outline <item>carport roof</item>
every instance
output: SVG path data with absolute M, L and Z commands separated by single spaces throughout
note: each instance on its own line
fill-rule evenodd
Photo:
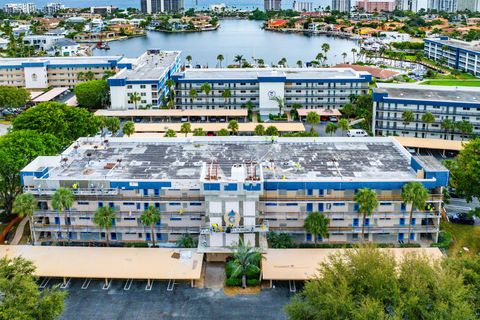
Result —
M 459 151 L 462 150 L 467 141 L 464 142 L 455 140 L 449 140 L 435 139 L 425 138 L 405 137 L 395 136 L 394 139 L 396 139 L 402 146 L 406 147 L 426 149 L 447 150 Z
M 265 259 L 262 262 L 262 276 L 264 280 L 297 280 L 301 281 L 313 278 L 318 272 L 319 264 L 327 261 L 330 255 L 344 252 L 347 250 L 355 250 L 353 249 L 268 249 L 264 255 Z M 390 252 L 396 260 L 401 260 L 405 255 L 410 253 L 423 254 L 433 260 L 439 259 L 443 256 L 441 252 L 438 248 L 393 248 L 389 249 L 376 249 Z
M 93 278 L 122 279 L 147 279 L 154 280 L 158 279 L 193 280 L 200 278 L 203 258 L 203 254 L 191 249 L 149 248 L 112 248 L 90 247 L 65 247 L 43 246 L 0 246 L 0 256 L 12 258 L 20 256 L 33 262 L 36 268 L 35 275 L 41 277 Z

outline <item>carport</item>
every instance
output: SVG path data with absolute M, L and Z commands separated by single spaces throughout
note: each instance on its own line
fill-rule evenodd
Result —
M 415 148 L 418 154 L 420 149 L 441 150 L 445 157 L 445 151 L 454 151 L 458 152 L 462 150 L 464 146 L 468 141 L 448 140 L 438 139 L 424 138 L 406 137 L 396 136 L 392 138 L 397 140 L 402 146 L 410 148 Z
M 167 290 L 172 291 L 177 280 L 190 281 L 193 288 L 194 281 L 200 279 L 202 270 L 203 254 L 193 249 L 149 248 L 120 248 L 98 247 L 67 247 L 45 246 L 0 246 L 0 256 L 12 258 L 20 256 L 32 262 L 36 266 L 35 275 L 44 279 L 39 286 L 42 288 L 46 287 L 51 278 L 59 278 L 63 280 L 61 287 L 68 288 L 71 278 L 85 279 L 81 288 L 86 290 L 92 279 L 101 279 L 105 281 L 103 286 L 104 290 L 108 290 L 113 279 L 126 281 L 124 290 L 129 290 L 133 280 L 147 280 L 146 290 L 151 290 L 154 280 L 168 280 Z
M 348 250 L 355 250 L 353 249 L 269 249 L 265 251 L 262 263 L 262 276 L 263 280 L 269 280 L 271 288 L 273 285 L 273 281 L 289 281 L 290 292 L 295 292 L 296 288 L 295 281 L 305 281 L 314 278 L 318 273 L 318 268 L 319 264 L 328 261 L 329 256 L 333 254 L 341 254 Z M 423 254 L 433 260 L 441 259 L 443 255 L 438 248 L 389 248 L 381 249 L 377 250 L 390 252 L 396 260 L 401 260 L 407 254 Z
M 39 96 L 38 96 L 32 100 L 32 103 L 37 104 L 42 102 L 46 102 L 53 101 L 63 94 L 70 89 L 67 87 L 56 87 Z

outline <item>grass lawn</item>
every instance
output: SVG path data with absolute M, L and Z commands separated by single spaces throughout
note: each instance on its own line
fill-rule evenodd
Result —
M 9 125 L 11 125 L 11 121 L 4 120 L 0 120 L 0 124 Z
M 473 226 L 457 224 L 451 223 L 446 221 L 442 221 L 441 226 L 442 230 L 450 232 L 452 235 L 452 242 L 450 246 L 449 253 L 452 255 L 456 255 L 464 247 L 468 248 L 470 253 L 480 253 L 480 226 Z
M 480 87 L 480 80 L 470 80 L 450 79 L 435 79 L 431 80 L 426 80 L 419 84 L 425 85 L 429 85 L 448 86 L 463 86 L 476 87 Z

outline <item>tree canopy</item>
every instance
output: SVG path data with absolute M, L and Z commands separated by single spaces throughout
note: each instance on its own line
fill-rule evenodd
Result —
M 40 291 L 36 282 L 36 279 L 33 274 L 35 268 L 31 262 L 21 258 L 8 259 L 3 257 L 0 261 L 0 290 L 2 297 L 0 307 L 0 320 L 21 320 L 25 319 L 52 320 L 56 318 L 63 312 L 66 293 L 53 289 L 48 289 Z
M 41 103 L 35 107 L 27 110 L 14 119 L 13 124 L 13 131 L 24 130 L 34 130 L 40 133 L 46 133 L 54 135 L 58 138 L 64 148 L 80 137 L 95 135 L 99 131 L 100 122 L 99 118 L 95 116 L 87 110 L 80 108 L 68 106 L 64 103 L 52 102 Z
M 471 291 L 464 283 L 462 276 L 448 268 L 436 263 L 431 263 L 426 257 L 418 255 L 408 255 L 399 263 L 391 253 L 368 246 L 332 255 L 328 260 L 320 264 L 316 278 L 307 282 L 303 291 L 296 295 L 286 307 L 286 312 L 290 319 L 406 319 L 474 319 Z
M 19 88 L 7 86 L 0 86 L 0 109 L 9 108 L 17 108 L 25 105 L 30 98 L 30 93 L 23 88 Z
M 96 109 L 101 108 L 105 105 L 108 100 L 109 96 L 109 87 L 106 80 L 93 80 L 84 82 L 75 85 L 74 92 L 77 99 L 78 104 L 83 107 L 91 109 Z

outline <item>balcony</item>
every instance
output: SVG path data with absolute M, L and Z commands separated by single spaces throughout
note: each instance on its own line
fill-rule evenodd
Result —
M 293 201 L 354 201 L 354 195 L 348 196 L 338 196 L 326 195 L 316 196 L 294 195 L 264 195 L 260 197 L 260 201 L 274 201 L 278 202 Z M 378 195 L 377 198 L 380 201 L 402 201 L 402 198 L 400 194 L 396 195 Z M 431 194 L 427 200 L 428 201 L 440 201 L 444 198 L 442 194 Z
M 230 232 L 228 232 L 222 228 L 218 229 L 219 228 L 215 229 L 212 227 L 204 227 L 200 229 L 200 234 L 205 235 L 215 233 L 230 233 L 234 234 L 253 233 L 268 233 L 269 229 L 268 225 L 257 225 L 255 226 L 231 227 Z

